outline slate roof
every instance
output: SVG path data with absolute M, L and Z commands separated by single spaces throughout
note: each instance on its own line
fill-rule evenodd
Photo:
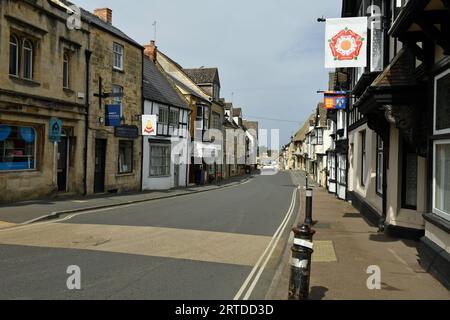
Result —
M 143 48 L 143 46 L 134 40 L 119 29 L 101 19 L 94 14 L 82 8 L 80 8 L 81 13 L 81 17 L 89 23 L 93 24 L 102 29 L 140 48 Z M 75 4 L 71 2 L 66 0 L 61 0 L 61 2 L 69 6 L 73 5 Z
M 220 85 L 218 69 L 216 68 L 196 68 L 194 69 L 183 69 L 184 72 L 197 84 L 211 84 L 216 82 L 217 81 Z
M 375 79 L 371 86 L 372 87 L 381 87 L 404 86 L 409 86 L 417 84 L 413 75 L 413 67 L 415 60 L 413 54 L 405 48 L 402 48 L 401 50 L 386 69 Z
M 185 100 L 183 100 L 169 81 L 165 74 L 148 58 L 144 58 L 143 93 L 145 99 L 150 100 L 168 105 L 187 109 L 189 108 Z

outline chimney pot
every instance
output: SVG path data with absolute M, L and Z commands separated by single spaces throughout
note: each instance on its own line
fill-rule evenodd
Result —
M 102 20 L 110 24 L 112 24 L 112 10 L 109 8 L 100 8 L 94 10 L 94 14 Z

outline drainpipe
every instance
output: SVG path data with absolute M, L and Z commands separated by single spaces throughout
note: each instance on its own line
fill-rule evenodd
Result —
M 85 52 L 86 66 L 85 101 L 85 116 L 84 149 L 84 157 L 83 161 L 84 169 L 84 196 L 87 196 L 88 192 L 87 172 L 88 170 L 88 148 L 89 120 L 90 98 L 89 100 L 90 92 L 90 62 L 92 51 L 86 49 Z M 88 41 L 90 42 L 90 36 Z
M 145 101 L 143 93 L 143 88 L 144 68 L 144 53 L 143 51 L 141 55 L 142 59 L 142 64 L 141 69 L 142 67 L 141 76 L 142 76 L 141 83 L 141 115 L 145 114 Z M 144 156 L 144 137 L 142 137 L 141 146 L 141 167 L 140 186 L 140 190 L 143 191 L 143 183 L 144 175 L 143 177 L 144 167 L 144 160 L 143 162 Z
M 390 126 L 388 125 L 389 130 L 388 132 L 385 137 L 386 137 L 387 142 L 383 140 L 383 173 L 382 171 L 383 179 L 383 183 L 382 187 L 383 191 L 382 204 L 382 216 L 380 220 L 379 227 L 379 232 L 384 232 L 387 219 L 387 203 L 388 183 L 387 181 L 388 177 L 387 172 L 389 165 L 389 155 L 390 135 L 389 131 L 390 131 Z

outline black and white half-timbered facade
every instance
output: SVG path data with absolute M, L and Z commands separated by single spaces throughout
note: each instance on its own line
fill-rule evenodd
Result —
M 156 135 L 143 137 L 143 173 L 142 186 L 143 190 L 164 190 L 182 187 L 186 187 L 188 183 L 189 171 L 189 128 L 190 110 L 184 98 L 171 83 L 160 67 L 152 60 L 146 57 L 144 60 L 144 81 L 143 85 L 144 107 L 144 115 L 157 115 Z

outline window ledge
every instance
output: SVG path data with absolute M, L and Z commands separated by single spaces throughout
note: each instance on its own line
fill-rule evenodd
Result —
M 430 223 L 448 233 L 450 233 L 450 221 L 446 220 L 443 218 L 433 213 L 425 213 L 423 216 L 426 221 Z
M 125 71 L 123 69 L 119 69 L 114 67 L 112 68 L 113 72 L 122 73 L 120 74 L 125 74 Z
M 64 93 L 71 96 L 76 93 L 74 92 L 76 91 L 74 91 L 69 88 L 63 88 Z
M 40 86 L 40 83 L 36 81 L 32 80 L 30 80 L 18 77 L 19 76 L 9 75 L 10 79 L 15 82 L 24 85 L 31 86 L 35 87 Z
M 131 173 L 120 173 L 116 174 L 116 177 L 126 177 L 135 176 L 135 173 L 133 172 L 129 172 Z

